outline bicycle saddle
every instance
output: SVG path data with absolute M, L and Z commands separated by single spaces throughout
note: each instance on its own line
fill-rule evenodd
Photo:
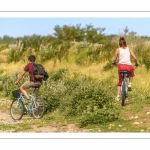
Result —
M 32 86 L 32 88 L 39 88 L 41 86 L 38 85 L 36 86 Z
M 122 73 L 127 73 L 128 75 L 129 72 L 125 70 L 119 72 Z
M 120 73 L 123 77 L 123 74 L 126 74 L 127 79 L 129 76 L 129 71 L 123 70 L 125 71 L 120 71 Z

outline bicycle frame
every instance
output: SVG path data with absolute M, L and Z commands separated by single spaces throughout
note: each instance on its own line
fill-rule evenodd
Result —
M 30 100 L 28 101 L 25 96 L 21 92 L 19 98 L 13 100 L 10 107 L 10 113 L 13 119 L 16 120 L 20 120 L 22 117 L 24 113 L 24 109 L 32 116 L 36 119 L 38 119 L 42 117 L 43 117 L 45 110 L 45 106 L 44 99 L 40 97 L 37 97 L 35 98 L 32 91 L 32 94 L 28 94 L 30 98 Z
M 125 88 L 126 86 L 125 90 L 127 94 L 128 92 L 128 82 L 127 77 L 128 79 L 128 74 L 125 72 L 119 72 L 122 74 L 123 78 L 122 84 L 121 87 L 121 93 L 122 91 L 123 82 L 125 82 Z
M 32 106 L 32 102 L 33 103 L 35 98 L 34 97 L 32 94 L 28 94 L 30 98 L 30 102 L 28 103 L 31 105 L 27 105 L 25 104 L 27 101 L 25 97 L 22 93 L 20 93 L 20 97 L 18 99 L 19 102 L 21 100 L 24 104 L 25 109 L 31 114 L 31 107 L 29 106 Z
M 127 71 L 121 71 L 120 73 L 123 77 L 122 85 L 121 86 L 120 91 L 121 89 L 122 99 L 122 106 L 124 106 L 124 103 L 126 99 L 128 92 L 128 82 L 127 78 L 129 77 L 129 72 Z

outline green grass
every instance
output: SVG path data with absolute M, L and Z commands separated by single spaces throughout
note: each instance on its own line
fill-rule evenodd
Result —
M 150 72 L 146 70 L 145 66 L 141 64 L 141 66 L 135 69 L 135 76 L 133 80 L 132 85 L 133 90 L 130 93 L 129 91 L 128 100 L 123 108 L 120 101 L 118 104 L 118 107 L 120 110 L 119 118 L 117 120 L 110 122 L 98 124 L 91 124 L 86 126 L 80 129 L 86 129 L 90 132 L 150 132 L 149 123 L 149 117 L 146 113 L 150 111 L 150 87 L 149 89 L 150 82 L 149 78 Z M 117 86 L 116 85 L 118 81 L 117 67 L 112 67 L 109 71 L 109 68 L 104 71 L 103 68 L 106 64 L 105 62 L 97 64 L 98 63 L 91 64 L 87 66 L 81 66 L 74 63 L 75 56 L 71 55 L 68 60 L 69 62 L 63 60 L 61 63 L 57 61 L 56 65 L 54 67 L 53 64 L 55 62 L 47 60 L 44 64 L 46 69 L 50 72 L 50 71 L 55 72 L 61 69 L 68 68 L 68 76 L 71 77 L 75 74 L 79 76 L 82 74 L 87 76 L 95 80 L 102 80 L 102 86 L 109 94 L 111 93 L 115 98 L 117 90 Z M 0 130 L 15 132 L 31 131 L 34 125 L 37 128 L 48 127 L 51 125 L 56 124 L 62 126 L 66 126 L 69 124 L 74 124 L 79 127 L 79 122 L 81 115 L 73 116 L 69 116 L 67 117 L 62 115 L 58 109 L 47 113 L 40 119 L 34 119 L 26 113 L 21 120 L 11 124 L 7 124 L 3 123 L 4 119 L 0 124 Z M 10 104 L 12 100 L 9 101 L 10 97 L 5 97 L 5 92 L 1 88 L 0 96 L 3 101 L 0 101 L 0 110 L 8 115 L 9 113 Z M 8 75 L 10 72 L 18 72 L 19 68 L 23 68 L 25 62 L 19 61 L 21 62 L 8 64 L 6 66 Z M 59 93 L 58 89 L 60 85 L 54 84 L 53 85 L 56 90 L 50 94 L 54 94 L 54 92 Z M 56 103 L 60 95 L 51 95 L 54 100 L 56 100 L 52 102 Z M 14 87 L 17 88 L 13 84 L 15 80 L 14 79 L 9 83 L 11 91 Z M 55 74 L 55 78 L 59 74 Z M 42 89 L 43 93 L 46 90 Z M 51 84 L 47 86 L 53 86 Z M 74 94 L 72 92 L 70 95 Z M 5 98 L 7 100 L 5 103 Z M 46 92 L 50 93 L 51 91 Z M 6 53 L 6 51 L 2 51 Z M 138 118 L 135 117 L 138 116 Z M 81 95 L 82 97 L 82 92 Z
M 56 110 L 55 112 L 47 114 L 42 118 L 40 119 L 33 119 L 32 117 L 28 116 L 28 114 L 23 116 L 22 120 L 17 122 L 17 120 L 15 124 L 1 124 L 0 126 L 0 130 L 6 131 L 19 132 L 25 131 L 32 130 L 33 126 L 35 126 L 38 128 L 45 127 L 54 124 L 54 123 L 58 125 L 60 124 L 62 126 L 67 126 L 67 124 L 74 124 L 78 126 L 78 125 L 75 120 L 79 119 L 77 118 L 71 117 L 67 119 L 66 118 L 62 118 Z M 81 129 L 87 129 L 89 133 L 90 132 L 149 132 L 150 130 L 149 128 L 143 125 L 144 126 L 137 127 L 139 126 L 132 124 L 137 121 L 136 120 L 136 119 L 129 120 L 123 119 L 124 115 L 124 112 L 132 112 L 133 114 L 133 116 L 137 114 L 133 112 L 129 105 L 128 108 L 123 108 L 119 119 L 116 121 L 111 122 L 103 124 L 92 125 L 88 125 L 87 127 Z M 146 117 L 147 116 L 142 116 L 141 119 L 145 119 Z M 128 114 L 132 115 L 130 113 Z M 121 105 L 120 107 L 122 107 Z
M 150 110 L 145 107 L 150 108 L 150 101 L 148 96 L 149 90 L 149 88 L 145 88 L 145 92 L 140 92 L 141 89 L 144 89 L 144 86 L 150 86 L 147 84 L 142 84 L 142 82 L 146 83 L 145 82 L 144 79 L 142 79 L 138 76 L 142 76 L 139 74 L 134 78 L 133 85 L 132 83 L 133 88 L 132 92 L 129 92 L 128 99 L 125 106 L 123 107 L 121 106 L 121 102 L 118 102 L 118 107 L 121 111 L 120 110 L 119 118 L 115 121 L 110 122 L 102 124 L 92 124 L 82 128 L 80 129 L 87 129 L 89 133 L 90 132 L 148 132 L 150 131 L 149 127 L 145 123 L 149 123 L 148 117 L 149 116 L 145 114 Z M 55 111 L 47 113 L 40 119 L 34 119 L 30 116 L 28 114 L 24 115 L 22 119 L 20 121 L 16 121 L 15 124 L 5 124 L 1 123 L 0 126 L 0 130 L 7 131 L 15 132 L 30 131 L 32 130 L 33 126 L 36 126 L 36 128 L 46 127 L 53 124 L 57 124 L 62 126 L 66 126 L 69 124 L 74 124 L 79 127 L 78 121 L 80 118 L 80 116 L 70 117 L 65 117 L 61 116 L 57 108 Z M 0 103 L 0 107 L 1 111 L 6 112 L 8 115 L 11 101 L 12 100 L 8 101 L 9 97 L 5 98 L 3 93 L 1 93 L 1 98 L 2 96 L 3 103 Z M 105 82 L 107 83 L 108 82 L 109 84 L 110 79 L 115 80 L 111 82 L 114 84 L 109 87 L 110 89 L 116 87 L 115 82 L 116 84 L 116 80 L 114 76 L 113 78 L 107 79 L 109 80 Z M 134 124 L 134 122 L 141 122 L 139 121 L 144 122 L 141 124 Z M 143 70 L 143 74 L 147 74 L 147 72 Z M 139 87 L 139 79 L 142 81 Z M 135 70 L 139 73 L 141 69 L 139 68 L 139 70 Z M 132 115 L 134 119 L 130 119 L 130 118 Z M 110 73 L 111 72 L 108 72 L 108 77 Z M 134 118 L 136 116 L 138 116 L 138 118 Z M 115 99 L 115 95 L 114 93 L 114 97 Z M 7 99 L 6 103 L 5 99 Z

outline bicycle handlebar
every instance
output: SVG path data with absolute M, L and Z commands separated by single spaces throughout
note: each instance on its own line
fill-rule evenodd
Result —
M 115 65 L 119 64 L 117 61 L 116 62 L 112 62 L 113 65 Z M 138 67 L 140 65 L 137 63 L 133 66 Z

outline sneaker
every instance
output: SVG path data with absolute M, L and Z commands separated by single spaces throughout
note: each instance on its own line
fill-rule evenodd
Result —
M 131 85 L 129 83 L 128 87 L 128 91 L 132 91 Z
M 119 101 L 120 99 L 120 97 L 118 95 L 116 98 L 116 101 Z

